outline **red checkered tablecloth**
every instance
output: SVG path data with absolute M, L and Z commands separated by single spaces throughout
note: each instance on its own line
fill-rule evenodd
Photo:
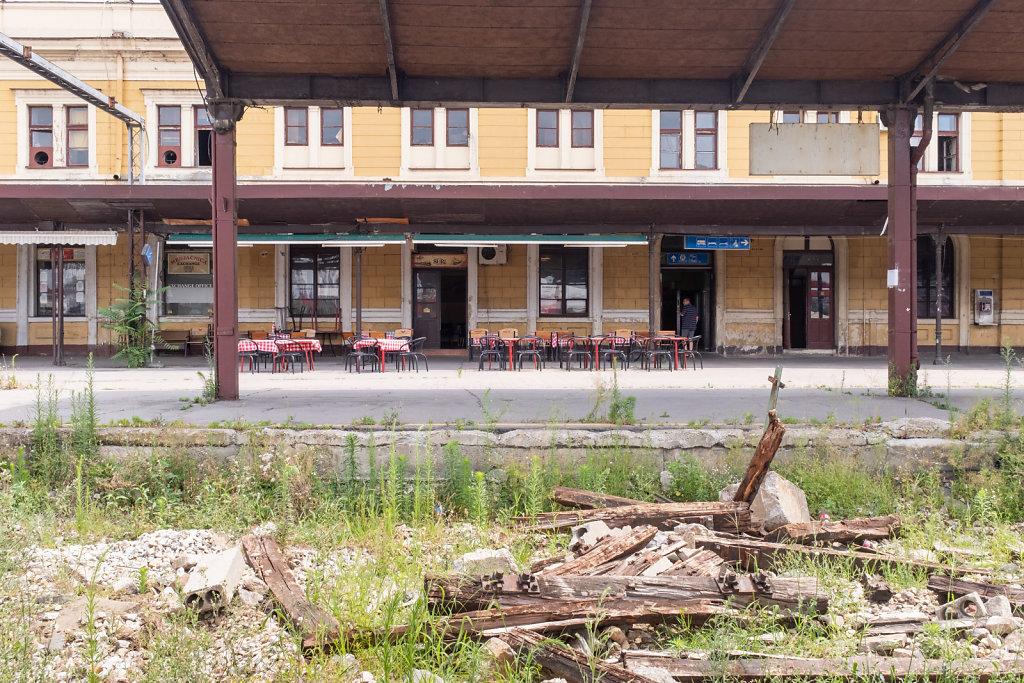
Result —
M 359 349 L 374 346 L 386 352 L 407 351 L 409 348 L 409 341 L 405 339 L 383 338 L 379 339 L 369 339 L 357 341 L 353 344 L 353 348 Z
M 268 353 L 276 353 L 278 350 L 277 341 L 268 339 L 251 340 L 243 339 L 238 341 L 238 348 L 239 352 L 257 350 Z M 305 338 L 281 340 L 287 342 L 294 342 L 304 351 L 310 350 L 318 352 L 322 352 L 322 345 L 318 340 Z

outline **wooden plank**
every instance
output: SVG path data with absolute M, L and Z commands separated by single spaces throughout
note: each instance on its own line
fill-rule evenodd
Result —
M 734 563 L 750 572 L 774 568 L 779 561 L 794 555 L 822 561 L 852 561 L 856 566 L 872 572 L 881 567 L 903 567 L 952 576 L 960 576 L 969 574 L 990 575 L 988 570 L 926 562 L 856 551 L 840 551 L 821 547 L 775 543 L 746 539 L 699 538 L 695 540 L 696 545 L 716 553 L 728 562 Z
M 733 500 L 737 502 L 751 502 L 756 494 L 758 489 L 767 473 L 784 436 L 786 429 L 777 416 L 777 410 L 769 410 L 769 422 L 760 440 L 755 452 L 741 481 Z M 777 386 L 778 377 L 774 377 Z
M 654 537 L 657 532 L 656 528 L 652 526 L 641 526 L 627 533 L 616 536 L 609 536 L 596 544 L 591 550 L 568 562 L 544 571 L 542 575 L 587 574 L 601 565 L 632 553 L 647 545 Z
M 544 600 L 576 601 L 590 599 L 655 601 L 660 602 L 706 600 L 723 602 L 729 598 L 734 605 L 743 606 L 750 604 L 773 605 L 792 612 L 827 613 L 828 595 L 820 591 L 820 582 L 810 577 L 787 577 L 770 579 L 768 591 L 761 590 L 747 577 L 740 577 L 742 585 L 735 591 L 723 590 L 716 579 L 711 577 L 671 576 L 646 577 L 640 576 L 560 576 L 538 575 L 536 579 L 540 590 L 539 595 Z
M 564 487 L 553 487 L 552 492 L 552 500 L 561 505 L 568 507 L 591 509 L 606 507 L 618 507 L 630 505 L 642 505 L 643 501 L 584 490 Z
M 669 530 L 679 523 L 696 521 L 708 517 L 712 519 L 715 530 L 737 533 L 754 531 L 748 502 L 719 502 L 652 503 L 585 510 L 544 513 L 531 517 L 516 517 L 516 521 L 533 525 L 534 530 L 547 530 L 564 529 L 595 520 L 605 521 L 610 527 L 633 526 L 648 524 Z
M 285 616 L 297 626 L 302 634 L 302 648 L 308 650 L 331 644 L 339 638 L 341 632 L 339 623 L 330 613 L 307 600 L 304 591 L 296 582 L 287 561 L 276 542 L 271 536 L 244 536 L 241 541 L 245 558 L 258 577 L 266 583 Z
M 665 576 L 672 575 L 695 576 L 707 576 L 711 577 L 718 576 L 725 563 L 723 559 L 709 550 L 699 549 L 678 552 L 681 556 L 685 554 L 677 563 L 663 574 Z
M 949 601 L 970 593 L 976 592 L 981 598 L 986 599 L 1001 595 L 1007 597 L 1011 604 L 1013 610 L 1017 615 L 1024 616 L 1024 589 L 1009 586 L 963 580 L 941 575 L 934 575 L 929 577 L 927 588 L 939 595 L 940 602 Z
M 656 667 L 665 671 L 677 681 L 688 683 L 703 683 L 708 680 L 758 681 L 763 680 L 863 680 L 896 681 L 911 677 L 920 681 L 955 680 L 966 677 L 982 682 L 998 677 L 1024 674 L 1024 660 L 965 659 L 953 661 L 930 659 L 857 656 L 845 659 L 763 658 L 727 661 L 695 660 L 652 656 L 627 650 L 623 655 L 626 668 L 638 666 Z
M 803 544 L 818 543 L 860 543 L 866 540 L 882 540 L 897 536 L 901 526 L 901 519 L 896 514 L 878 517 L 853 519 L 838 521 L 817 521 L 788 524 L 778 528 L 766 535 L 764 540 L 774 542 L 791 542 Z
M 514 629 L 501 638 L 523 658 L 530 656 L 545 669 L 571 683 L 594 683 L 598 681 L 605 683 L 657 683 L 652 679 L 629 671 L 619 666 L 606 663 L 569 648 L 559 643 L 545 639 L 541 636 L 523 629 Z

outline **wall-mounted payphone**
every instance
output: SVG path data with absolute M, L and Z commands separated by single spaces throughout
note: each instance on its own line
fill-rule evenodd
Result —
M 989 289 L 979 289 L 974 291 L 974 324 L 979 325 L 995 325 L 994 306 L 994 291 Z

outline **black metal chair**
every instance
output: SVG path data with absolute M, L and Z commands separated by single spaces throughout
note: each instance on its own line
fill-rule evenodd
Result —
M 629 367 L 629 340 L 613 336 L 607 336 L 602 338 L 598 342 L 598 356 L 599 366 L 604 365 L 611 364 L 613 368 L 617 367 L 616 362 L 624 369 Z
M 683 359 L 684 367 L 687 358 L 689 358 L 694 370 L 697 370 L 696 364 L 699 360 L 701 369 L 703 369 L 703 364 L 702 355 L 699 349 L 700 340 L 702 335 L 697 335 L 689 339 L 685 347 L 679 352 Z
M 591 342 L 589 338 L 579 338 L 573 337 L 570 338 L 568 347 L 562 355 L 564 359 L 566 371 L 570 371 L 574 361 L 579 361 L 582 367 L 590 368 L 593 358 L 591 348 Z
M 377 339 L 369 337 L 361 337 L 354 340 L 351 351 L 345 357 L 345 369 L 351 373 L 353 366 L 358 374 L 363 368 L 368 364 L 371 369 L 380 369 L 380 362 Z M 358 348 L 354 345 L 364 341 L 372 342 Z
M 238 353 L 240 361 L 240 372 L 244 370 L 244 365 L 247 358 L 249 360 L 250 370 L 250 374 L 258 370 L 258 363 L 261 357 L 261 353 L 252 340 L 247 339 L 243 339 L 239 341 L 239 349 Z
M 483 370 L 484 362 L 486 359 L 488 365 L 488 369 L 491 369 L 493 361 L 497 360 L 498 369 L 505 370 L 505 345 L 497 335 L 487 335 L 481 338 L 480 350 L 478 366 L 478 370 Z
M 278 351 L 274 359 L 274 368 L 275 373 L 279 364 L 283 373 L 286 363 L 293 374 L 295 365 L 298 362 L 301 373 L 306 362 L 306 355 L 300 345 L 287 339 L 283 340 L 280 339 L 276 341 Z
M 543 370 L 545 365 L 543 356 L 544 352 L 543 340 L 539 337 L 535 336 L 526 336 L 519 339 L 517 342 L 516 360 L 518 369 L 522 370 L 524 359 L 532 359 L 536 369 Z
M 418 368 L 419 360 L 422 359 L 425 367 L 425 371 L 429 371 L 429 367 L 426 355 L 423 351 L 423 347 L 427 337 L 419 337 L 409 341 L 408 350 L 400 352 L 396 364 L 396 370 L 400 361 L 402 369 L 405 369 L 406 362 L 418 372 Z
M 674 369 L 674 360 L 671 340 L 657 337 L 652 337 L 645 342 L 642 357 L 642 365 L 649 371 L 656 365 L 661 368 L 661 359 L 664 358 L 669 370 Z

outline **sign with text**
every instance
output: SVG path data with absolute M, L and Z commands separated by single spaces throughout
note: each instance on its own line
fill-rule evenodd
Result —
M 749 236 L 736 236 L 732 237 L 710 236 L 697 236 L 685 235 L 684 248 L 689 249 L 737 250 L 749 250 L 750 246 L 750 240 Z
M 468 263 L 468 258 L 466 253 L 415 253 L 413 256 L 413 266 L 421 268 L 465 268 Z
M 168 252 L 167 259 L 167 273 L 173 275 L 196 274 L 209 274 L 211 271 L 211 252 Z
M 64 261 L 84 261 L 86 256 L 86 249 L 82 248 L 59 248 L 62 252 Z M 52 255 L 51 248 L 37 248 L 37 261 L 50 261 Z
M 710 264 L 710 254 L 706 252 L 668 252 L 664 254 L 664 261 L 666 265 L 685 266 L 706 266 Z

